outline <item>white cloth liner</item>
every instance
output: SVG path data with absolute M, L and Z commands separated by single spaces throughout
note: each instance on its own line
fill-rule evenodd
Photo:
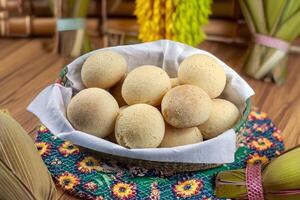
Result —
M 72 96 L 72 89 L 57 84 L 53 84 L 44 89 L 31 103 L 28 107 L 28 110 L 35 114 L 46 127 L 53 133 L 64 140 L 68 140 L 78 145 L 101 152 L 131 158 L 164 162 L 199 163 L 229 163 L 234 161 L 234 155 L 236 148 L 236 136 L 233 129 L 228 130 L 217 137 L 200 143 L 171 148 L 132 149 L 128 149 L 105 140 L 80 131 L 76 131 L 68 121 L 65 114 L 66 108 Z M 178 67 L 182 60 L 187 57 L 194 54 L 206 54 L 215 58 L 221 65 L 224 69 L 227 77 L 227 84 L 225 89 L 221 96 L 235 103 L 239 108 L 241 112 L 245 109 L 245 101 L 255 93 L 250 86 L 233 70 L 223 62 L 208 52 L 198 49 L 176 42 L 165 40 L 161 40 L 153 42 L 123 46 L 104 48 L 118 52 L 124 56 L 127 61 L 129 71 L 141 65 L 149 64 L 161 67 L 172 77 L 176 77 Z M 81 79 L 80 71 L 83 63 L 87 57 L 95 52 L 103 50 L 102 48 L 84 55 L 78 58 L 68 65 L 68 71 L 67 76 L 71 83 L 72 88 L 76 90 L 80 90 L 84 89 Z

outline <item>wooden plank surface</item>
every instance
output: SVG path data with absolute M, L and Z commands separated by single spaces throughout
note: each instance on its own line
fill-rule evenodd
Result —
M 31 101 L 43 88 L 54 82 L 66 60 L 60 56 L 48 53 L 44 51 L 40 40 L 30 39 L 11 40 L 5 39 L 0 39 L 0 108 L 7 108 L 12 115 L 28 132 L 34 140 L 35 134 L 35 129 L 38 124 L 38 120 L 30 113 L 25 109 Z M 256 95 L 252 99 L 252 104 L 261 110 L 267 112 L 274 122 L 283 132 L 286 146 L 290 148 L 300 143 L 300 80 L 298 77 L 300 73 L 300 55 L 291 55 L 289 61 L 289 69 L 288 80 L 283 86 L 277 86 L 271 83 L 267 83 L 250 79 L 246 77 L 245 78 L 255 91 Z M 210 42 L 205 42 L 199 47 L 214 54 L 240 73 L 245 58 L 246 46 L 235 46 Z M 58 195 L 57 199 L 64 200 L 76 199 L 58 188 Z

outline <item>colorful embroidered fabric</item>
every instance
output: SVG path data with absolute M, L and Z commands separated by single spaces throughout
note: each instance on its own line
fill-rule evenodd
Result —
M 214 195 L 214 178 L 217 173 L 225 170 L 243 168 L 249 163 L 265 162 L 284 151 L 284 146 L 280 132 L 274 125 L 270 119 L 266 117 L 266 114 L 252 111 L 249 116 L 245 128 L 238 133 L 239 148 L 236 153 L 234 163 L 224 165 L 210 170 L 194 172 L 173 174 L 174 175 L 166 176 L 154 169 L 146 169 L 127 165 L 103 158 L 96 158 L 91 154 L 82 151 L 75 145 L 68 141 L 64 141 L 55 136 L 45 127 L 41 126 L 36 139 L 36 144 L 41 156 L 58 185 L 77 196 L 87 199 L 99 200 L 106 199 L 115 199 L 126 200 L 139 199 L 143 200 L 147 199 L 152 200 L 161 199 L 165 200 L 176 199 L 217 199 Z

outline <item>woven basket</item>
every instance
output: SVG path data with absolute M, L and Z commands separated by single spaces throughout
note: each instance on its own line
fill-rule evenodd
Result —
M 100 152 L 98 152 L 85 148 L 82 147 L 83 150 L 91 152 L 97 156 L 102 157 L 106 159 L 110 159 L 118 161 L 122 163 L 126 163 L 128 165 L 143 167 L 145 168 L 158 170 L 166 174 L 177 172 L 183 172 L 203 170 L 214 168 L 220 165 L 221 164 L 201 164 L 187 163 L 167 162 L 163 162 L 144 160 L 118 156 Z M 250 106 L 251 108 L 250 99 L 247 99 L 246 103 L 246 107 L 243 113 L 242 117 L 233 128 L 236 133 L 237 133 L 242 129 L 243 129 L 246 123 L 246 121 L 250 112 Z M 68 80 L 66 76 L 67 72 L 67 67 L 64 67 L 61 71 L 60 76 L 56 83 L 58 83 L 66 87 L 70 87 L 69 81 Z

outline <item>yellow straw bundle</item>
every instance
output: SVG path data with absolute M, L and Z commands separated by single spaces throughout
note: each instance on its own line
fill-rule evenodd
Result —
M 145 42 L 161 39 L 169 39 L 174 40 L 188 44 L 194 46 L 198 45 L 206 37 L 202 29 L 203 25 L 208 23 L 208 17 L 211 12 L 211 8 L 210 8 L 212 0 L 191 0 L 187 1 L 183 0 L 136 0 L 135 16 L 137 16 L 137 20 L 140 27 L 139 34 L 139 39 Z

